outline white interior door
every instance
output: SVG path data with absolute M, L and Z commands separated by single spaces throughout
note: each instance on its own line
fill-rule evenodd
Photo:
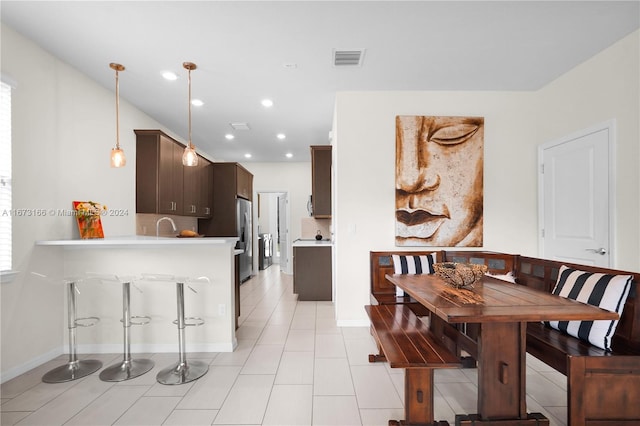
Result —
M 280 270 L 286 273 L 292 273 L 289 268 L 290 267 L 289 256 L 289 235 L 288 228 L 289 224 L 288 213 L 288 193 L 281 193 L 278 197 L 278 218 L 279 222 L 278 226 L 279 230 L 278 235 L 279 241 L 278 241 L 280 253 Z
M 611 122 L 541 146 L 539 153 L 540 169 L 541 239 L 542 257 L 576 263 L 610 267 L 612 245 L 611 239 L 613 195 L 611 159 L 613 159 L 614 123 Z

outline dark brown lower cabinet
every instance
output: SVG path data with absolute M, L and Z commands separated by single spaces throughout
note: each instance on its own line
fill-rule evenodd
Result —
M 293 247 L 294 265 L 294 292 L 298 294 L 298 300 L 303 301 L 332 301 L 332 246 L 317 246 L 305 247 Z

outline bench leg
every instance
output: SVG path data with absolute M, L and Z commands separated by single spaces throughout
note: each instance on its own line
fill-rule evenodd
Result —
M 419 426 L 450 426 L 447 421 L 434 422 L 433 376 L 434 377 L 433 369 L 429 368 L 407 368 L 405 371 L 405 419 L 400 421 L 390 420 L 388 426 Z
M 434 419 L 433 395 L 434 377 L 433 369 L 423 368 L 415 369 L 407 368 L 405 371 L 405 420 L 408 424 L 433 423 Z
M 378 354 L 369 354 L 368 359 L 369 363 L 380 362 L 386 362 L 387 360 L 383 352 L 373 326 L 370 327 L 370 332 L 376 342 L 376 343 L 378 350 Z
M 370 363 L 381 362 L 386 362 L 386 357 L 382 354 L 369 354 L 368 356 L 368 360 Z

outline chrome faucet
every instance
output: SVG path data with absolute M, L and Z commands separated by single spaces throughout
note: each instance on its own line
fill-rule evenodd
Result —
M 159 237 L 159 230 L 160 224 L 163 220 L 167 220 L 171 223 L 173 231 L 176 232 L 177 230 L 175 223 L 172 218 L 168 217 L 163 217 L 159 219 L 158 218 L 156 225 L 156 236 Z

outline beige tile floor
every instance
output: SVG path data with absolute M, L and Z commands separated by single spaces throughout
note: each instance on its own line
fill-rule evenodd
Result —
M 209 372 L 198 381 L 178 386 L 159 385 L 154 378 L 158 370 L 177 360 L 176 354 L 149 354 L 157 362 L 154 370 L 133 380 L 117 383 L 100 382 L 97 373 L 76 381 L 60 384 L 44 384 L 40 379 L 46 371 L 66 361 L 67 356 L 62 356 L 1 385 L 1 425 L 80 425 L 84 426 L 105 425 L 341 425 L 386 425 L 389 419 L 403 419 L 403 371 L 389 368 L 385 363 L 369 364 L 367 355 L 377 350 L 367 328 L 338 328 L 334 319 L 334 305 L 330 302 L 298 302 L 292 291 L 292 277 L 279 272 L 276 264 L 241 285 L 241 316 L 238 332 L 238 348 L 232 353 L 197 353 L 188 355 L 188 359 L 199 359 L 210 363 Z M 566 425 L 566 383 L 564 377 L 533 358 L 529 358 L 527 369 L 528 410 L 545 413 L 553 425 Z M 435 413 L 438 420 L 448 420 L 453 426 L 456 413 L 476 413 L 477 373 L 475 369 L 436 371 Z M 107 365 L 119 361 L 121 354 L 92 355 Z

